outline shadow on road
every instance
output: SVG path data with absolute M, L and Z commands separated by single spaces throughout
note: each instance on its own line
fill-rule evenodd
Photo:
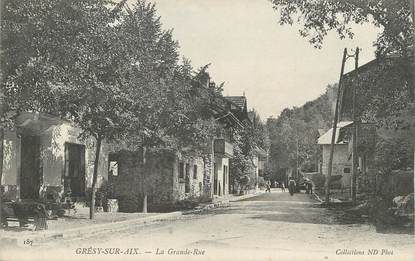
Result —
M 212 211 L 212 214 L 217 215 L 221 214 L 225 215 L 230 214 L 236 214 L 247 215 L 246 218 L 253 219 L 257 219 L 275 222 L 300 223 L 317 224 L 340 225 L 360 224 L 367 223 L 367 219 L 351 215 L 342 210 L 321 208 L 321 205 L 312 196 L 301 193 L 291 196 L 287 193 L 267 193 L 259 196 L 243 200 L 235 203 L 229 209 L 217 209 Z

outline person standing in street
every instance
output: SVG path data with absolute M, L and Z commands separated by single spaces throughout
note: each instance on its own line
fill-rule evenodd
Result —
M 307 180 L 307 184 L 306 184 L 309 194 L 313 194 L 313 185 L 311 181 L 312 180 Z
M 283 181 L 281 184 L 281 191 L 284 192 L 285 192 L 285 184 Z
M 270 191 L 271 187 L 271 183 L 270 180 L 267 180 L 266 185 L 266 192 L 271 192 L 271 189 Z
M 309 192 L 309 180 L 308 179 L 304 179 L 304 184 L 306 192 L 304 193 L 309 194 L 310 190 Z
M 288 186 L 289 192 L 291 196 L 294 194 L 296 186 L 296 183 L 293 177 L 290 177 L 288 182 Z

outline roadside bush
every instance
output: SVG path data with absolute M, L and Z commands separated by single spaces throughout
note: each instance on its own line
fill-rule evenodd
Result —
M 311 178 L 312 181 L 316 188 L 323 188 L 324 186 L 325 180 L 325 176 L 323 174 L 319 173 L 319 174 L 312 175 Z
M 109 187 L 106 181 L 104 181 L 101 186 L 97 189 L 96 194 L 95 203 L 95 207 L 103 207 L 104 211 L 107 211 L 108 206 L 107 205 L 108 199 L 107 194 L 108 196 L 108 191 Z M 87 200 L 86 205 L 89 207 L 92 194 L 92 189 L 90 188 L 88 188 L 86 192 L 86 196 Z
M 174 203 L 166 203 L 149 205 L 149 208 L 148 208 L 150 212 L 159 212 L 161 213 L 178 211 L 185 210 L 189 210 L 193 209 L 199 205 L 200 203 L 200 199 L 198 198 L 189 198 L 187 199 L 181 200 Z
M 142 210 L 142 201 L 143 203 L 142 197 L 136 194 L 131 194 L 127 196 L 125 195 L 123 195 L 118 197 L 118 202 L 119 212 L 132 213 L 137 212 L 141 212 Z

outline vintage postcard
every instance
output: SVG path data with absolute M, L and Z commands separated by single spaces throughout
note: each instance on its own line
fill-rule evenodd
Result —
M 0 261 L 71 260 L 359 260 L 415 260 L 414 215 L 415 78 L 415 0 L 49 0 L 1 0 L 0 69 Z

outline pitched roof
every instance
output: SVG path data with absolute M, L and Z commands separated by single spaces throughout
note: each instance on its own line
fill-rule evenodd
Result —
M 333 128 L 332 128 L 318 138 L 318 144 L 320 145 L 324 145 L 331 144 L 332 135 L 333 131 Z M 336 144 L 343 144 L 343 142 L 339 142 L 339 137 L 340 129 L 342 128 L 350 125 L 354 123 L 350 121 L 342 121 L 337 124 L 336 136 L 335 138 Z
M 242 110 L 245 108 L 246 104 L 247 100 L 246 102 L 246 97 L 244 96 L 225 96 L 225 100 L 226 98 L 229 102 L 230 101 L 236 105 Z

